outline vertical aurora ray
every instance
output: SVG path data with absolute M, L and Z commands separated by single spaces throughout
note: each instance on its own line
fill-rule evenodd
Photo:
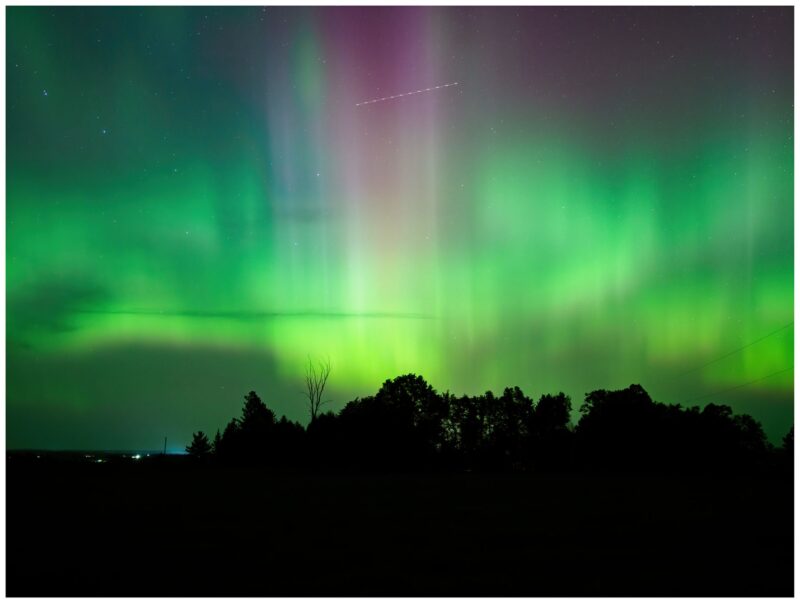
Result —
M 334 406 L 373 391 L 383 379 L 408 371 L 424 374 L 438 389 L 472 393 L 517 384 L 532 395 L 563 389 L 576 400 L 591 389 L 641 383 L 663 402 L 678 402 L 723 391 L 793 365 L 793 329 L 787 329 L 720 361 L 701 366 L 793 320 L 792 9 L 634 8 L 119 8 L 16 7 L 8 9 L 7 174 L 8 409 L 10 446 L 143 446 L 164 436 L 185 440 L 192 428 L 211 430 L 238 410 L 240 393 L 255 387 L 280 414 L 303 418 L 300 378 L 307 355 L 331 357 Z M 793 370 L 711 399 L 755 415 L 774 439 L 791 423 Z M 362 106 L 356 103 L 454 81 L 458 86 Z

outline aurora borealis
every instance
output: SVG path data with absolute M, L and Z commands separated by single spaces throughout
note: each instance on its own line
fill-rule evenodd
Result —
M 420 373 L 439 391 L 474 394 L 517 384 L 531 396 L 564 390 L 578 407 L 584 392 L 641 383 L 659 402 L 701 404 L 713 401 L 753 415 L 776 441 L 792 424 L 793 338 L 793 315 L 793 8 L 501 7 L 238 7 L 9 7 L 7 13 L 7 283 L 7 439 L 8 447 L 81 448 L 158 448 L 165 435 L 181 449 L 194 429 L 215 430 L 240 409 L 243 394 L 254 388 L 275 412 L 305 421 L 302 376 L 308 356 L 331 358 L 331 409 L 376 390 L 384 379 L 408 372 Z M 451 82 L 459 85 L 360 107 L 356 103 Z

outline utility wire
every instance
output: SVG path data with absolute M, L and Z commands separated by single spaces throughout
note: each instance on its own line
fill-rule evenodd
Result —
M 721 395 L 749 385 L 769 378 L 785 372 L 793 370 L 794 367 L 789 367 L 781 370 L 738 385 L 730 388 L 690 399 L 684 401 L 683 404 L 703 399 L 709 397 Z
M 675 377 L 681 377 L 704 368 L 719 361 L 729 357 L 770 337 L 794 325 L 793 321 L 755 340 L 727 353 L 698 366 L 677 375 Z

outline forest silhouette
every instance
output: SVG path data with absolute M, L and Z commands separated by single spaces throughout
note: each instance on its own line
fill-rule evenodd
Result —
M 15 596 L 788 596 L 793 594 L 793 431 L 773 447 L 757 420 L 717 404 L 687 408 L 655 402 L 641 386 L 588 392 L 574 414 L 569 395 L 545 394 L 535 401 L 517 387 L 470 397 L 438 392 L 420 376 L 409 374 L 385 381 L 376 394 L 349 401 L 339 412 L 323 412 L 328 366 L 323 364 L 309 370 L 308 426 L 279 417 L 252 391 L 245 395 L 241 412 L 211 437 L 196 431 L 185 455 L 69 455 L 9 454 L 8 593 Z
M 576 425 L 570 424 L 572 401 L 564 392 L 542 395 L 536 403 L 518 387 L 507 387 L 499 397 L 490 391 L 478 396 L 455 396 L 449 392 L 439 393 L 420 376 L 409 374 L 386 380 L 376 394 L 348 402 L 339 412 L 319 413 L 319 392 L 310 397 L 310 421 L 307 427 L 274 414 L 253 390 L 246 395 L 240 418 L 233 418 L 211 441 L 203 431 L 194 433 L 186 452 L 201 462 L 325 471 L 476 471 L 480 472 L 649 471 L 676 473 L 718 473 L 790 470 L 793 456 L 793 428 L 786 434 L 780 447 L 773 446 L 767 439 L 760 423 L 747 414 L 734 414 L 730 406 L 711 403 L 702 408 L 655 402 L 639 384 L 619 390 L 598 389 L 585 395 Z

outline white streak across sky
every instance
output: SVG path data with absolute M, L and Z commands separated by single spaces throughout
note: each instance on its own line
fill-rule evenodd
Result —
M 458 85 L 458 82 L 450 83 L 441 85 L 418 90 L 416 91 L 398 94 L 390 96 L 374 99 L 358 103 L 355 106 L 359 106 L 376 103 L 421 93 Z

